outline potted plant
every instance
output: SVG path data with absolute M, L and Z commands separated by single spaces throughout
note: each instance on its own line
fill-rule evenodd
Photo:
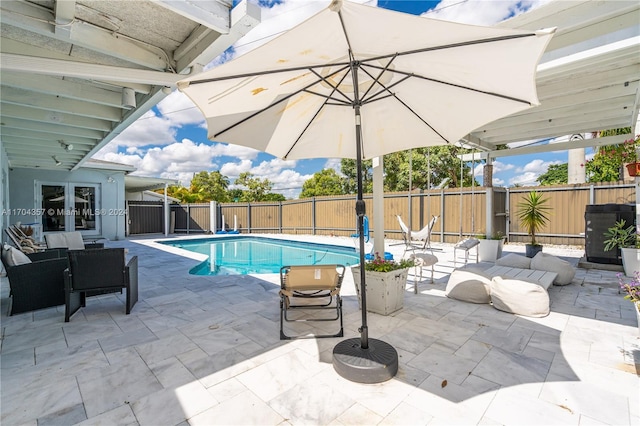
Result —
M 548 214 L 550 207 L 546 204 L 549 198 L 544 198 L 543 195 L 535 191 L 531 191 L 527 195 L 525 199 L 518 203 L 518 209 L 517 216 L 522 226 L 527 230 L 528 234 L 531 238 L 531 242 L 526 245 L 526 256 L 531 258 L 535 256 L 538 252 L 542 251 L 542 245 L 538 244 L 536 240 L 536 233 L 548 223 Z
M 632 280 L 628 282 L 623 279 L 622 274 L 618 274 L 618 278 L 620 289 L 626 293 L 624 298 L 631 301 L 634 305 L 636 314 L 639 331 L 640 333 L 640 271 L 636 270 L 634 273 Z
M 478 260 L 483 261 L 494 262 L 502 256 L 502 251 L 505 237 L 502 232 L 499 231 L 491 235 L 481 235 L 477 237 L 480 242 L 478 248 Z
M 403 259 L 399 261 L 390 260 L 386 260 L 380 257 L 379 253 L 375 253 L 374 260 L 365 262 L 364 266 L 367 292 L 367 311 L 377 313 L 383 315 L 388 315 L 402 308 L 403 307 L 404 295 L 409 268 L 413 267 L 414 263 L 413 259 Z M 358 297 L 359 305 L 361 309 L 360 280 L 361 269 L 359 264 L 351 268 Z
M 604 233 L 605 238 L 604 243 L 604 251 L 610 251 L 614 249 L 619 250 L 617 255 L 621 257 L 625 275 L 629 277 L 633 277 L 636 271 L 640 271 L 640 240 L 634 225 L 627 226 L 625 220 L 618 221 Z
M 634 138 L 628 139 L 620 144 L 602 147 L 600 148 L 608 158 L 618 162 L 621 166 L 619 167 L 626 166 L 629 176 L 636 176 L 640 174 L 640 164 L 637 158 L 637 152 L 640 145 L 640 135 L 638 135 Z M 622 173 L 621 171 L 620 179 L 622 179 Z

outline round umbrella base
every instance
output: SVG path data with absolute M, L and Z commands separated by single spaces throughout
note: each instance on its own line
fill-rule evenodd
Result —
M 333 353 L 333 365 L 338 374 L 348 380 L 355 382 L 372 384 L 386 381 L 394 377 L 398 370 L 398 355 L 396 350 L 392 346 L 385 342 L 375 339 L 368 339 L 368 349 L 361 348 L 361 338 L 351 338 L 338 343 L 335 347 Z

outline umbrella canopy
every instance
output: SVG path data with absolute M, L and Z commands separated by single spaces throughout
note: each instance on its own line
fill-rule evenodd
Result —
M 526 31 L 475 26 L 430 19 L 348 2 L 334 1 L 328 8 L 264 45 L 228 63 L 178 83 L 180 90 L 187 94 L 201 110 L 206 118 L 209 139 L 247 146 L 287 159 L 320 158 L 357 158 L 352 109 L 355 103 L 354 77 L 356 77 L 362 114 L 362 158 L 370 158 L 411 148 L 456 142 L 471 131 L 487 123 L 538 104 L 535 82 L 536 66 L 554 30 Z
M 230 62 L 179 82 L 177 87 L 191 98 L 206 117 L 209 139 L 255 148 L 285 159 L 322 158 L 356 158 L 359 190 L 356 203 L 361 264 L 364 264 L 364 204 L 362 190 L 362 160 L 416 147 L 454 143 L 471 131 L 491 121 L 538 105 L 535 82 L 536 66 L 554 30 L 527 31 L 481 27 L 433 20 L 339 0 L 333 0 L 329 7 L 264 45 Z M 348 338 L 334 347 L 334 368 L 344 377 L 359 382 L 374 383 L 390 379 L 398 371 L 398 356 L 394 348 L 382 341 L 368 338 L 366 303 L 366 273 L 360 275 L 362 321 L 360 342 Z

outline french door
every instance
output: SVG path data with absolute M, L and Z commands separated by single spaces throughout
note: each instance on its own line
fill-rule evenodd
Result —
M 37 182 L 36 202 L 40 206 L 42 213 L 42 232 L 79 231 L 86 235 L 99 235 L 101 231 L 101 218 L 100 214 L 101 208 L 100 184 L 92 184 L 61 182 Z

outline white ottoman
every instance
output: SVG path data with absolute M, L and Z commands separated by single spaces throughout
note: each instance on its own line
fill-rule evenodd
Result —
M 570 263 L 555 256 L 540 252 L 531 259 L 531 269 L 553 272 L 556 272 L 558 275 L 554 281 L 554 285 L 566 285 L 571 284 L 575 276 L 576 271 Z
M 548 315 L 550 311 L 550 303 L 549 296 L 546 289 L 539 284 L 520 279 L 504 278 L 498 276 L 492 278 L 491 285 L 491 301 L 494 308 L 506 312 L 531 317 L 544 317 Z
M 445 295 L 450 298 L 462 301 L 479 304 L 488 304 L 491 300 L 490 291 L 491 281 L 491 277 L 479 270 L 457 269 L 452 272 L 449 278 L 445 291 Z
M 438 258 L 435 255 L 427 253 L 413 253 L 409 258 L 414 259 L 415 264 L 416 274 L 414 274 L 414 293 L 417 294 L 418 292 L 417 285 L 417 271 L 419 267 L 420 273 L 420 278 L 422 281 L 422 271 L 423 267 L 431 266 L 431 283 L 433 283 L 434 265 L 438 262 Z

